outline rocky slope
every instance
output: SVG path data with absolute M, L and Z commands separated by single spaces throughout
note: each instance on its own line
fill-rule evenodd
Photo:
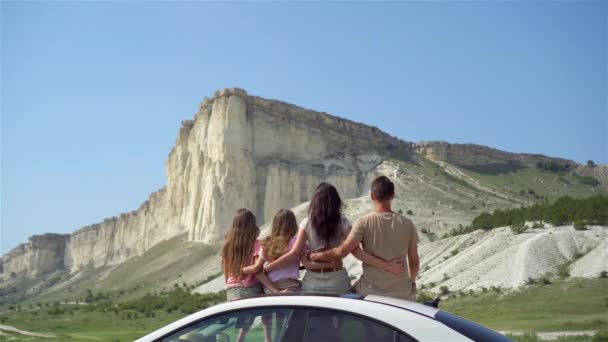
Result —
M 353 198 L 348 204 L 353 218 L 370 206 L 365 197 L 370 179 L 376 174 L 386 174 L 395 179 L 400 193 L 396 205 L 404 211 L 413 210 L 420 227 L 438 235 L 459 224 L 465 224 L 480 211 L 531 203 L 535 199 L 519 196 L 506 186 L 489 183 L 480 173 L 471 173 L 467 167 L 481 173 L 485 166 L 508 166 L 505 172 L 514 172 L 539 161 L 579 167 L 572 161 L 535 155 L 509 153 L 477 145 L 455 145 L 439 142 L 411 143 L 391 136 L 373 127 L 277 101 L 251 96 L 241 89 L 226 89 L 203 101 L 193 119 L 183 121 L 177 139 L 166 164 L 167 186 L 153 194 L 138 209 L 77 230 L 70 235 L 33 237 L 1 258 L 2 279 L 26 275 L 32 277 L 54 271 L 81 272 L 93 268 L 115 267 L 143 254 L 160 243 L 178 236 L 185 236 L 187 241 L 210 244 L 219 242 L 233 212 L 240 207 L 252 208 L 261 223 L 268 221 L 278 208 L 295 206 L 306 201 L 314 188 L 322 180 L 335 184 L 344 198 Z M 553 181 L 563 194 L 573 192 L 570 188 L 563 189 L 561 180 L 545 177 L 533 171 L 538 187 L 545 188 Z M 590 187 L 580 186 L 574 195 L 591 193 Z

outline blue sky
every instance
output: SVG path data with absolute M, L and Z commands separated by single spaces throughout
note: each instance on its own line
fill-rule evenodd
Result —
M 221 88 L 237 86 L 262 97 L 274 98 L 373 125 L 407 141 L 434 140 L 481 144 L 515 152 L 540 153 L 583 161 L 608 162 L 607 66 L 608 7 L 600 2 L 350 3 L 176 3 L 128 2 L 2 2 L 1 7 L 2 48 L 1 55 L 1 252 L 7 251 L 33 234 L 48 232 L 70 232 L 80 227 L 137 208 L 147 195 L 165 185 L 165 160 L 174 143 L 181 120 L 192 118 L 202 98 Z

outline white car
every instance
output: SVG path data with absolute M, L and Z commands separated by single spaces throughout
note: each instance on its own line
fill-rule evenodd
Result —
M 307 342 L 360 342 L 453 341 L 512 341 L 506 337 L 480 325 L 430 306 L 393 298 L 372 295 L 360 296 L 355 294 L 338 296 L 299 294 L 264 296 L 237 300 L 217 305 L 190 315 L 137 340 L 137 342 L 226 342 L 239 341 L 239 334 L 242 341 Z

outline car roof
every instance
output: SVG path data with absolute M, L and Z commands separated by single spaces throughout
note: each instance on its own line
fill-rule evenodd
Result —
M 415 302 L 405 300 L 396 298 L 376 295 L 361 295 L 352 293 L 339 295 L 299 292 L 288 292 L 286 293 L 266 294 L 262 295 L 236 299 L 233 301 L 239 301 L 255 298 L 286 297 L 330 297 L 369 301 L 371 302 L 388 305 L 400 308 L 420 314 L 433 318 L 438 311 L 441 311 L 437 308 Z

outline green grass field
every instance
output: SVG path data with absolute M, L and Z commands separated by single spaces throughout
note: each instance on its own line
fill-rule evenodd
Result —
M 548 285 L 541 285 L 537 284 L 524 287 L 518 291 L 506 294 L 499 294 L 491 291 L 441 301 L 440 308 L 500 331 L 531 332 L 596 330 L 608 330 L 608 279 L 571 279 L 559 281 Z
M 111 312 L 77 312 L 73 315 L 68 314 L 60 315 L 47 315 L 45 310 L 24 311 L 5 315 L 9 318 L 3 323 L 27 331 L 52 334 L 57 338 L 30 337 L 16 334 L 0 335 L 0 341 L 8 340 L 17 341 L 114 341 L 132 341 L 184 316 L 184 314 L 175 313 L 171 314 L 160 312 L 153 318 L 140 317 L 133 319 L 125 319 Z

